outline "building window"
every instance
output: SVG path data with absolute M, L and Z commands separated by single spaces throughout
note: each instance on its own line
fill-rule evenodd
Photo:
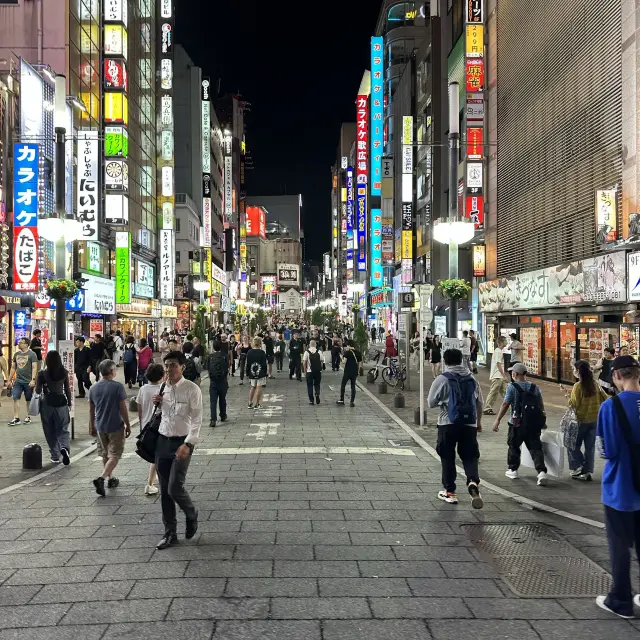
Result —
M 180 218 L 175 217 L 175 229 L 176 233 L 180 233 Z
M 180 251 L 176 251 L 175 259 L 176 263 L 176 264 L 180 264 L 181 260 L 180 259 L 181 252 Z

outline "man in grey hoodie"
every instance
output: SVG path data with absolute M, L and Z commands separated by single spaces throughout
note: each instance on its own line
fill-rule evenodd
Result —
M 436 449 L 441 459 L 443 490 L 438 493 L 438 498 L 452 504 L 457 504 L 456 487 L 456 447 L 463 464 L 467 478 L 467 487 L 472 499 L 472 506 L 477 509 L 483 508 L 483 501 L 478 486 L 480 482 L 478 467 L 479 451 L 476 434 L 482 430 L 481 422 L 483 405 L 482 392 L 478 383 L 463 364 L 463 353 L 457 349 L 448 349 L 444 353 L 445 372 L 437 377 L 432 384 L 428 396 L 428 404 L 430 408 L 440 407 L 440 414 L 438 418 L 438 435 Z M 449 407 L 451 401 L 456 403 Z

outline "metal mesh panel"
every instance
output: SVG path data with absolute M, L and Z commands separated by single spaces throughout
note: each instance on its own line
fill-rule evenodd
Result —
M 621 157 L 621 3 L 617 0 L 560 0 L 551 4 L 546 0 L 502 0 L 497 3 L 497 115 L 498 129 L 497 180 L 497 275 L 506 276 L 585 257 L 596 253 L 595 190 L 621 185 L 622 162 Z

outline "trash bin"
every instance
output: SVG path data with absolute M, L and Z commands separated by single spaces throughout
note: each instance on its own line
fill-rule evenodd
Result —
M 42 448 L 36 443 L 26 444 L 23 450 L 23 470 L 38 470 L 42 469 Z

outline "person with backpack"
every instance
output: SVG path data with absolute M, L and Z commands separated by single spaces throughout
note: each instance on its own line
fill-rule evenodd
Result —
M 137 381 L 138 363 L 137 358 L 137 351 L 135 345 L 135 340 L 133 336 L 128 336 L 126 339 L 123 356 L 125 385 L 126 383 L 129 389 L 132 389 L 132 385 Z
M 105 347 L 106 357 L 110 359 L 115 360 L 115 353 L 116 349 L 115 340 L 115 332 L 111 331 L 109 335 L 105 337 Z
M 577 420 L 576 430 L 571 429 L 570 445 L 567 439 L 568 433 L 565 433 L 565 441 L 569 461 L 570 475 L 574 480 L 591 481 L 594 469 L 596 430 L 598 413 L 601 405 L 608 397 L 604 390 L 596 383 L 588 361 L 580 360 L 575 364 L 579 380 L 573 387 L 570 393 L 560 384 L 561 389 L 567 398 L 570 406 L 574 409 Z M 584 443 L 584 453 L 581 451 Z
M 320 387 L 321 383 L 323 358 L 322 354 L 316 347 L 316 340 L 311 339 L 307 350 L 305 351 L 303 359 L 302 367 L 306 377 L 307 387 L 309 399 L 309 404 L 314 405 L 314 391 L 315 393 L 315 403 L 320 405 Z
M 433 408 L 440 407 L 440 414 L 438 418 L 438 432 L 436 450 L 441 459 L 443 489 L 438 494 L 439 499 L 451 504 L 458 504 L 456 492 L 456 448 L 465 469 L 467 488 L 471 498 L 473 508 L 480 509 L 484 504 L 479 488 L 480 481 L 478 468 L 479 452 L 477 433 L 482 431 L 482 419 L 483 399 L 480 386 L 463 363 L 463 353 L 457 349 L 447 349 L 443 354 L 446 370 L 433 381 L 428 396 L 428 407 Z
M 348 339 L 344 350 L 343 361 L 343 368 L 344 372 L 341 384 L 340 397 L 336 404 L 341 405 L 345 404 L 344 398 L 347 382 L 350 382 L 351 388 L 351 394 L 350 407 L 355 407 L 356 383 L 360 366 L 362 359 L 360 352 L 354 348 L 354 343 Z
M 211 418 L 210 421 L 210 427 L 215 428 L 217 421 L 217 404 L 219 400 L 220 416 L 221 422 L 225 422 L 227 418 L 227 403 L 226 398 L 229 386 L 228 381 L 229 364 L 227 357 L 222 353 L 220 341 L 216 340 L 213 344 L 213 352 L 209 360 L 208 368 L 210 383 L 209 387 Z
M 199 385 L 200 375 L 202 368 L 198 369 L 199 362 L 198 359 L 193 357 L 193 350 L 194 346 L 192 342 L 184 342 L 182 349 L 183 353 L 186 357 L 186 361 L 183 376 L 186 379 Z
M 253 348 L 249 350 L 246 359 L 246 375 L 250 382 L 250 387 L 248 408 L 253 410 L 255 401 L 255 409 L 262 409 L 261 401 L 263 390 L 267 382 L 267 358 L 265 353 L 262 348 L 262 339 L 259 337 L 254 337 L 252 344 Z
M 596 605 L 623 618 L 634 618 L 633 605 L 640 606 L 640 594 L 633 597 L 630 574 L 630 549 L 635 546 L 636 554 L 640 553 L 640 416 L 638 410 L 640 403 L 640 366 L 633 356 L 619 356 L 612 362 L 612 380 L 619 393 L 603 403 L 598 414 L 596 444 L 600 455 L 605 461 L 602 479 L 602 498 L 605 524 L 611 563 L 612 585 L 608 595 L 596 597 Z
M 547 473 L 541 439 L 541 432 L 546 426 L 546 415 L 542 395 L 539 387 L 526 379 L 527 371 L 525 364 L 517 362 L 509 369 L 512 375 L 512 382 L 508 385 L 504 401 L 494 422 L 493 430 L 498 433 L 500 422 L 511 407 L 511 419 L 509 423 L 507 442 L 508 446 L 508 452 L 507 456 L 508 468 L 504 475 L 511 479 L 519 479 L 518 470 L 520 466 L 522 443 L 527 446 L 537 472 L 537 486 L 546 486 L 548 481 Z

